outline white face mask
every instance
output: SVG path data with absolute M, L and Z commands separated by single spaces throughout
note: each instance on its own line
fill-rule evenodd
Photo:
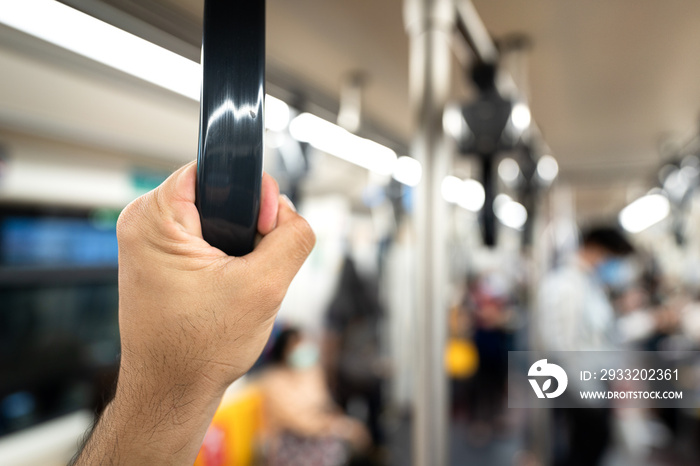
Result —
M 292 350 L 287 359 L 287 364 L 292 368 L 300 370 L 311 368 L 318 362 L 319 356 L 319 351 L 316 346 L 310 343 L 300 343 L 297 347 Z

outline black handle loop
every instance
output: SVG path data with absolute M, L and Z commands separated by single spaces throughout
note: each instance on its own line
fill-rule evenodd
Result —
M 254 246 L 260 203 L 263 162 L 265 79 L 265 0 L 205 0 L 202 57 L 203 78 L 201 95 L 196 204 L 200 215 L 204 240 L 232 256 L 241 256 L 250 253 Z

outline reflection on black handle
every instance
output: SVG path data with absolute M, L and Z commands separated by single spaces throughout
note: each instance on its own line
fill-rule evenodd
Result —
M 200 214 L 204 240 L 232 256 L 242 256 L 253 250 L 259 212 L 263 157 L 265 78 L 265 0 L 205 0 L 202 57 L 203 74 L 198 157 L 196 204 Z

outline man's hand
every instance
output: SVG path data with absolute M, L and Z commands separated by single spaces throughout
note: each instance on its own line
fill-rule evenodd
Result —
M 117 227 L 119 247 L 119 314 L 122 349 L 121 364 L 116 394 L 78 460 L 77 464 L 192 464 L 212 416 L 226 387 L 246 372 L 258 357 L 268 338 L 279 307 L 291 281 L 313 248 L 315 237 L 308 224 L 279 193 L 276 181 L 264 175 L 258 230 L 263 237 L 252 253 L 243 257 L 231 257 L 203 241 L 198 211 L 194 205 L 196 164 L 191 163 L 176 172 L 158 188 L 131 203 L 121 214 Z

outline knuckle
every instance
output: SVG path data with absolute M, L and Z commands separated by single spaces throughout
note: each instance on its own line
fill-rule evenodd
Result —
M 165 195 L 164 190 L 162 185 L 156 188 L 148 194 L 149 198 L 151 199 L 154 206 L 157 210 L 159 217 L 166 217 L 167 211 L 167 203 L 165 199 Z
M 265 294 L 268 299 L 274 303 L 280 303 L 285 296 L 288 283 L 284 278 L 283 274 L 278 271 L 274 271 L 273 273 L 269 274 L 264 286 L 265 290 Z
M 287 286 L 281 283 L 277 283 L 269 289 L 268 300 L 268 307 L 275 309 L 279 308 L 286 295 L 287 290 Z
M 314 231 L 306 220 L 302 216 L 297 216 L 293 221 L 291 225 L 292 227 L 295 243 L 299 246 L 299 250 L 306 256 L 311 252 L 316 242 L 316 237 Z
M 279 277 L 272 276 L 268 276 L 264 283 L 260 288 L 257 294 L 260 299 L 261 308 L 271 308 L 275 309 L 279 307 L 285 297 L 287 288 L 287 283 Z
M 116 229 L 117 237 L 120 242 L 126 240 L 130 239 L 133 235 L 135 228 L 135 223 L 138 216 L 139 206 L 142 198 L 138 198 L 125 207 L 120 214 L 117 221 Z
M 118 218 L 116 228 L 117 238 L 119 242 L 128 242 L 136 239 L 140 237 L 142 232 L 144 219 L 148 218 L 146 211 L 149 202 L 148 197 L 150 193 L 136 199 L 124 208 Z

